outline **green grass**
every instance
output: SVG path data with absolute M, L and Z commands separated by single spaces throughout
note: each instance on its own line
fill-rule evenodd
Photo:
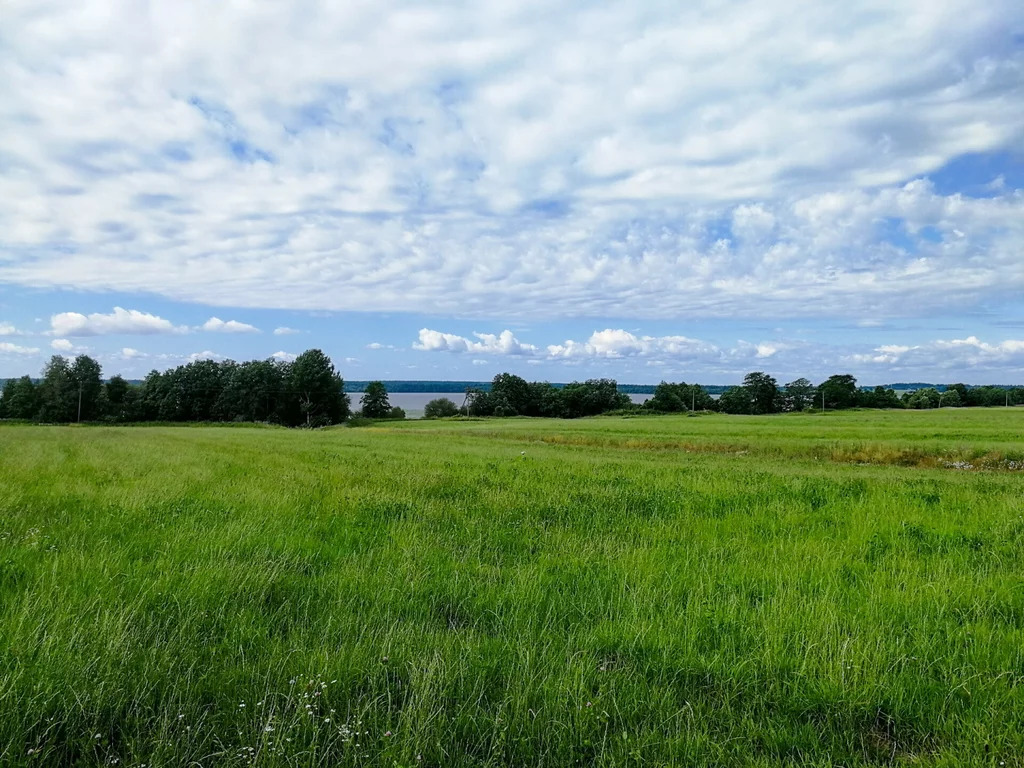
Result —
M 582 421 L 439 421 L 311 432 L 278 429 L 4 427 L 0 436 L 0 766 L 708 766 L 1019 765 L 1024 748 L 1024 475 L 1020 469 L 1024 409 L 739 417 L 602 418 Z

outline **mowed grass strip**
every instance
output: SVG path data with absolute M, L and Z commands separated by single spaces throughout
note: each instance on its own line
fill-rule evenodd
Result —
M 0 765 L 292 766 L 719 765 L 1015 765 L 1024 751 L 1024 474 L 841 463 L 815 455 L 815 446 L 916 446 L 924 451 L 1011 455 L 1024 423 L 1024 411 L 798 416 L 761 419 L 736 417 L 418 423 L 397 428 L 308 431 L 217 428 L 0 428 Z M 599 444 L 609 436 L 638 441 L 714 441 L 754 448 L 712 453 Z M 555 435 L 592 436 L 572 444 L 543 438 Z

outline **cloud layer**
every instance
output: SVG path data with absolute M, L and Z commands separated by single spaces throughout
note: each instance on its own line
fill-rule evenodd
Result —
M 871 366 L 884 370 L 896 371 L 939 370 L 1008 371 L 1018 374 L 1024 366 L 1024 340 L 1008 340 L 997 343 L 987 343 L 973 336 L 961 339 L 938 340 L 914 346 L 888 345 L 877 347 L 871 353 L 851 355 L 845 359 L 849 362 L 861 366 Z
M 511 331 L 505 330 L 497 335 L 482 333 L 474 333 L 475 340 L 453 334 L 440 332 L 424 328 L 419 331 L 419 340 L 412 345 L 414 349 L 425 351 L 469 352 L 476 354 L 484 354 L 489 353 L 515 355 L 528 355 L 538 352 L 537 347 L 520 342 Z
M 66 312 L 57 314 L 51 317 L 50 334 L 61 337 L 80 337 L 122 334 L 137 335 L 148 335 L 172 333 L 184 333 L 189 330 L 183 326 L 176 326 L 164 318 L 148 313 L 136 310 L 127 310 L 116 306 L 110 314 L 94 313 L 87 315 L 75 312 Z
M 240 333 L 255 334 L 262 332 L 253 325 L 234 320 L 225 321 L 217 317 L 212 317 L 201 325 L 191 329 L 185 325 L 175 325 L 165 318 L 143 311 L 115 307 L 111 313 L 92 313 L 88 315 L 75 312 L 63 312 L 51 316 L 49 335 L 61 337 L 83 337 L 92 336 L 182 334 L 193 332 L 207 332 L 236 334 Z M 52 344 L 57 349 L 57 342 L 71 344 L 62 338 Z M 17 333 L 11 325 L 11 333 Z M 0 326 L 0 336 L 2 332 L 4 326 Z
M 260 333 L 259 329 L 252 325 L 233 320 L 224 321 L 216 317 L 212 317 L 197 330 L 210 332 L 227 333 Z
M 0 354 L 7 355 L 30 356 L 38 354 L 40 350 L 38 348 L 22 346 L 8 342 L 0 342 Z
M 144 292 L 221 306 L 428 312 L 483 316 L 750 317 L 904 315 L 1011 300 L 1023 291 L 1024 194 L 995 177 L 983 196 L 968 197 L 922 180 L 967 154 L 1007 152 L 1024 140 L 1024 7 L 1016 0 L 920 0 L 664 4 L 540 2 L 218 4 L 12 1 L 5 6 L 0 50 L 0 281 L 17 286 Z M 96 322 L 69 317 L 60 336 L 89 335 Z
M 542 347 L 519 341 L 507 330 L 498 335 L 474 334 L 477 339 L 508 339 L 510 343 L 503 345 L 477 341 L 454 334 L 422 329 L 414 350 L 472 355 L 484 352 L 497 356 L 525 356 L 530 363 L 543 361 L 570 364 L 619 364 L 618 373 L 630 375 L 637 381 L 657 378 L 661 370 L 666 375 L 685 372 L 703 378 L 710 374 L 725 375 L 734 378 L 752 370 L 764 370 L 781 375 L 819 375 L 851 370 L 879 382 L 894 374 L 908 373 L 911 377 L 932 376 L 962 378 L 962 371 L 971 371 L 974 384 L 977 376 L 1001 373 L 1016 376 L 1024 365 L 1024 340 L 985 342 L 973 336 L 961 339 L 941 339 L 915 345 L 884 345 L 867 350 L 845 345 L 826 345 L 790 340 L 742 341 L 726 346 L 678 335 L 640 336 L 623 329 L 606 329 L 593 332 L 585 341 L 570 340 Z M 511 361 L 496 364 L 498 369 L 509 367 Z

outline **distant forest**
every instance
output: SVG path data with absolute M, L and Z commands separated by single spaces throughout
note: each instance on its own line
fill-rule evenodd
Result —
M 488 381 L 437 380 L 382 380 L 381 382 L 390 393 L 461 393 L 469 389 L 477 389 L 489 393 L 492 383 Z M 935 389 L 942 394 L 950 385 L 925 382 L 900 382 L 882 385 L 883 389 L 892 389 L 898 393 L 928 389 Z M 629 384 L 617 383 L 618 391 L 627 394 L 655 394 L 658 384 Z M 371 381 L 367 380 L 347 380 L 344 384 L 346 393 L 355 394 L 364 392 Z M 713 395 L 721 395 L 735 385 L 699 384 L 707 393 Z M 998 390 L 1015 389 L 1014 385 L 999 384 L 997 385 L 962 385 L 969 389 L 994 389 Z M 555 388 L 564 388 L 568 384 L 562 383 L 551 383 Z M 860 386 L 860 390 L 869 391 L 875 388 Z
M 486 392 L 490 391 L 492 383 L 484 381 L 461 381 L 395 380 L 384 380 L 380 382 L 392 393 L 459 393 L 464 392 L 468 389 L 476 389 Z M 653 394 L 656 385 L 617 384 L 618 390 L 626 394 Z M 371 382 L 367 381 L 352 380 L 345 382 L 345 392 L 350 393 L 363 393 Z M 718 394 L 727 387 L 709 386 L 708 391 L 712 394 Z M 564 383 L 552 383 L 555 388 L 563 388 L 568 385 Z
M 502 373 L 487 382 L 344 382 L 328 357 L 315 348 L 288 362 L 269 360 L 244 362 L 200 360 L 162 372 L 154 370 L 138 383 L 116 376 L 104 381 L 99 362 L 83 354 L 71 360 L 55 354 L 37 380 L 27 376 L 7 380 L 0 392 L 0 418 L 53 423 L 92 421 L 116 423 L 147 422 L 260 422 L 311 427 L 338 424 L 357 416 L 364 418 L 404 418 L 404 412 L 388 404 L 389 383 L 393 392 L 462 392 L 461 404 L 441 397 L 426 405 L 426 416 L 534 416 L 574 418 L 612 412 L 665 413 L 692 411 L 717 411 L 733 414 L 765 414 L 819 409 L 981 407 L 1024 405 L 1024 387 L 923 386 L 898 393 L 894 387 L 860 388 L 852 374 L 837 374 L 816 385 L 804 377 L 782 385 L 766 372 L 751 372 L 739 386 L 713 388 L 696 384 L 663 382 L 653 387 L 621 385 L 609 378 L 566 383 L 530 382 L 514 374 Z M 648 392 L 653 396 L 642 405 L 631 403 L 629 392 Z M 362 391 L 359 411 L 353 411 L 349 394 Z

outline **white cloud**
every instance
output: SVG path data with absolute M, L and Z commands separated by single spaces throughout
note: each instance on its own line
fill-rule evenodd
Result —
M 50 345 L 54 350 L 62 352 L 70 352 L 76 347 L 69 339 L 53 339 Z
M 446 333 L 424 328 L 419 331 L 419 341 L 413 344 L 413 348 L 422 351 L 445 351 L 459 353 L 486 353 L 506 355 L 531 355 L 539 351 L 535 345 L 521 343 L 510 330 L 504 330 L 498 335 L 474 332 L 475 341 L 455 334 Z
M 187 332 L 187 328 L 173 325 L 170 321 L 154 315 L 136 310 L 127 310 L 116 306 L 111 314 L 95 313 L 88 315 L 72 312 L 59 313 L 51 317 L 50 335 L 62 337 L 78 337 L 104 335 L 143 335 Z
M 718 358 L 722 352 L 714 345 L 684 336 L 637 336 L 623 329 L 606 329 L 602 331 L 595 331 L 585 343 L 570 340 L 547 347 L 548 356 L 552 358 L 610 358 L 668 356 L 679 359 L 694 358 Z
M 518 340 L 507 330 L 498 335 L 475 333 L 477 340 L 429 329 L 422 329 L 413 348 L 421 351 L 469 354 L 492 354 L 524 357 L 533 360 L 574 364 L 598 361 L 606 362 L 644 360 L 646 365 L 682 365 L 715 371 L 732 372 L 749 370 L 770 357 L 776 363 L 782 353 L 803 349 L 808 345 L 794 341 L 765 341 L 755 344 L 740 340 L 728 347 L 681 335 L 638 335 L 624 329 L 608 329 L 593 332 L 585 341 L 567 340 L 559 344 L 550 344 L 543 348 Z M 487 364 L 485 359 L 473 359 L 473 365 Z M 788 367 L 794 363 L 789 357 L 780 361 Z
M 696 378 L 704 383 L 739 382 L 746 373 L 759 369 L 776 377 L 781 384 L 805 375 L 817 382 L 834 373 L 851 372 L 868 385 L 900 380 L 946 382 L 959 379 L 973 383 L 1002 383 L 1016 381 L 1024 365 L 1024 340 L 984 341 L 975 336 L 915 343 L 892 343 L 873 347 L 841 341 L 830 343 L 813 342 L 796 338 L 780 338 L 754 343 L 742 340 L 718 344 L 681 335 L 642 335 L 623 329 L 606 329 L 592 333 L 586 340 L 570 340 L 540 348 L 526 344 L 537 352 L 502 364 L 514 370 L 519 364 L 537 365 L 573 366 L 583 365 L 623 381 L 650 381 L 652 377 L 674 380 Z M 413 347 L 422 351 L 469 353 L 472 340 L 453 334 L 421 331 L 420 342 Z M 485 364 L 484 359 L 474 358 L 472 364 Z
M 207 360 L 220 361 L 225 359 L 223 356 L 209 350 L 204 350 L 206 351 L 192 353 L 187 356 L 186 361 L 189 362 L 195 362 L 203 360 Z
M 1024 340 L 1006 340 L 994 343 L 983 341 L 973 335 L 962 339 L 936 340 L 916 345 L 887 345 L 879 346 L 869 353 L 859 353 L 846 356 L 844 361 L 869 368 L 880 368 L 894 372 L 910 371 L 925 374 L 948 371 L 1018 371 L 1024 367 Z
M 198 329 L 203 331 L 225 333 L 260 333 L 259 329 L 252 325 L 233 320 L 224 321 L 216 317 L 211 317 Z
M 20 333 L 14 325 L 7 323 L 0 323 L 0 336 L 11 336 L 20 335 Z
M 270 358 L 283 362 L 293 362 L 297 358 L 297 354 L 290 353 L 283 351 L 279 351 L 272 354 Z
M 388 347 L 378 342 L 373 342 L 366 345 L 366 349 L 373 350 L 380 350 Z
M 908 184 L 967 154 L 1011 151 L 1024 137 L 1020 0 L 790 3 L 642 4 L 621 0 L 598 4 L 479 2 L 423 4 L 221 4 L 214 8 L 178 4 L 114 12 L 98 0 L 72 4 L 8 3 L 4 11 L 5 46 L 0 47 L 5 173 L 0 174 L 1 281 L 14 286 L 151 293 L 209 305 L 496 316 L 681 317 L 902 314 L 1011 300 L 1023 290 L 1024 197 L 1004 180 L 983 201 Z M 880 221 L 907 219 L 902 238 L 879 235 Z M 273 61 L 252 50 L 274 50 Z
M 291 335 L 300 334 L 302 331 L 285 326 L 274 328 L 273 334 L 276 336 Z
M 0 342 L 0 354 L 29 355 L 33 355 L 38 354 L 40 350 L 37 348 L 20 346 L 9 342 Z
M 121 351 L 121 357 L 126 360 L 138 359 L 148 357 L 148 355 L 136 349 L 128 347 L 124 347 Z

